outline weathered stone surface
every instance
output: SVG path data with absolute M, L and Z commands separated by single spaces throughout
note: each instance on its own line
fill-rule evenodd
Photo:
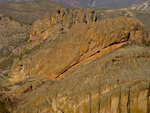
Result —
M 56 36 L 56 34 L 61 32 L 62 31 L 66 32 L 66 31 L 69 27 L 70 29 L 73 24 L 82 23 L 88 24 L 89 23 L 95 22 L 97 21 L 97 17 L 96 16 L 95 11 L 94 11 L 90 9 L 84 10 L 80 10 L 62 9 L 58 9 L 55 13 L 51 14 L 47 14 L 41 19 L 43 20 L 37 20 L 33 25 L 31 29 L 31 33 L 30 38 L 32 40 L 42 39 L 43 40 L 50 37 L 50 35 L 54 33 Z
M 21 58 L 16 58 L 10 72 L 6 78 L 0 78 L 3 81 L 0 85 L 0 100 L 3 104 L 3 108 L 4 108 L 13 113 L 80 113 L 149 113 L 149 109 L 150 69 L 150 48 L 143 45 L 141 42 L 150 40 L 144 28 L 137 19 L 134 18 L 120 17 L 112 19 L 107 19 L 94 23 L 90 23 L 92 22 L 91 18 L 93 13 L 90 14 L 88 18 L 90 22 L 87 24 L 84 23 L 86 13 L 80 13 L 79 20 L 77 14 L 77 19 L 78 23 L 73 24 L 71 28 L 62 27 L 63 24 L 67 26 L 67 23 L 58 23 L 62 18 L 65 12 L 57 11 L 58 15 L 55 15 L 59 18 L 55 24 L 48 23 L 49 14 L 41 20 L 38 20 L 33 26 L 31 33 L 31 37 L 29 42 L 24 49 L 20 52 Z
M 11 107 L 13 113 L 19 113 L 21 112 L 26 113 L 30 112 L 31 113 L 37 112 L 54 113 L 61 112 L 68 113 L 66 112 L 73 113 L 88 113 L 86 112 L 97 113 L 101 112 L 104 113 L 119 113 L 117 112 L 126 113 L 148 113 L 149 107 L 148 108 L 149 100 L 149 76 L 150 72 L 149 68 L 150 64 L 150 55 L 149 48 L 133 43 L 129 43 L 121 45 L 122 46 L 110 53 L 103 56 L 95 57 L 91 59 L 81 63 L 75 67 L 65 72 L 61 79 L 56 81 L 47 80 L 42 82 L 42 77 L 30 78 L 25 81 L 7 88 L 11 91 L 4 91 L 5 96 L 10 99 L 14 107 Z
M 42 34 L 41 38 L 46 39 L 45 36 L 47 37 L 49 41 L 48 41 L 36 51 L 32 54 L 20 61 L 13 65 L 12 70 L 12 76 L 11 81 L 21 81 L 31 76 L 43 75 L 47 75 L 52 79 L 56 78 L 59 74 L 60 75 L 77 63 L 89 57 L 94 54 L 111 45 L 125 42 L 129 40 L 134 40 L 140 42 L 142 42 L 142 38 L 143 39 L 147 40 L 148 38 L 147 34 L 143 27 L 139 22 L 137 19 L 133 18 L 119 17 L 119 18 L 103 20 L 95 23 L 89 24 L 76 24 L 70 29 L 68 33 L 64 34 L 58 34 L 54 31 L 57 26 L 59 26 L 59 24 L 54 26 L 53 28 L 47 28 L 43 34 L 40 31 L 39 34 Z M 35 28 L 37 28 L 36 25 L 39 26 L 39 21 L 38 24 L 35 24 Z M 144 35 L 139 35 L 138 36 L 139 32 Z M 138 39 L 136 38 L 134 37 L 138 37 Z

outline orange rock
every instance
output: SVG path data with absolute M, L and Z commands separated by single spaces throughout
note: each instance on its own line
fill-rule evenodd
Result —
M 44 27 L 45 31 L 41 30 L 38 25 L 42 25 L 42 21 L 38 22 L 39 24 L 35 24 L 33 25 L 34 29 L 37 29 L 37 32 L 35 32 L 39 38 L 37 39 L 46 40 L 46 39 L 50 40 L 50 42 L 48 41 L 38 50 L 34 53 L 30 55 L 22 61 L 20 63 L 27 69 L 29 68 L 28 65 L 30 65 L 30 71 L 30 72 L 26 71 L 32 75 L 30 76 L 45 75 L 49 76 L 52 78 L 56 78 L 52 76 L 55 75 L 60 75 L 73 66 L 79 62 L 84 61 L 82 60 L 86 59 L 95 54 L 99 51 L 103 54 L 107 54 L 111 51 L 116 47 L 111 45 L 120 44 L 126 42 L 130 40 L 134 40 L 140 43 L 142 39 L 146 39 L 148 38 L 146 34 L 147 34 L 145 30 L 136 18 L 118 17 L 118 18 L 102 20 L 95 23 L 90 24 L 86 24 L 82 23 L 73 25 L 69 32 L 65 34 L 60 34 L 62 33 L 58 32 L 61 27 L 61 25 L 60 24 L 52 25 L 50 25 L 54 27 Z M 12 69 L 13 76 L 16 76 L 15 73 L 16 65 L 14 65 Z M 25 76 L 28 77 L 28 73 L 27 75 L 22 74 L 22 72 L 18 72 L 17 76 Z M 109 48 L 103 51 L 106 48 L 110 46 L 113 46 Z M 23 77 L 19 77 L 17 78 L 21 78 Z M 31 60 L 31 62 L 28 61 Z M 35 39 L 37 38 L 32 38 Z M 37 65 L 39 66 L 34 66 Z

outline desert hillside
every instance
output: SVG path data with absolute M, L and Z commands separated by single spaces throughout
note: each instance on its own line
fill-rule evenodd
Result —
M 128 10 L 104 10 L 80 9 L 58 8 L 55 11 L 48 13 L 42 17 L 37 19 L 32 25 L 27 25 L 14 20 L 10 17 L 1 15 L 0 26 L 4 32 L 0 32 L 1 53 L 0 56 L 0 111 L 3 113 L 82 113 L 149 113 L 150 111 L 149 107 L 150 103 L 150 56 L 150 39 L 147 30 L 140 20 L 134 15 L 134 12 L 128 12 Z
M 150 0 L 0 0 L 0 2 L 17 2 L 21 3 L 21 2 L 25 3 L 26 2 L 30 2 L 34 1 L 43 2 L 43 1 L 50 2 L 52 1 L 63 5 L 72 7 L 77 8 L 127 8 L 146 11 L 150 11 Z
M 136 4 L 134 4 L 129 7 L 132 9 L 137 10 L 150 11 L 150 1 L 147 1 L 142 3 Z
M 95 10 L 99 19 L 101 20 L 107 18 L 114 18 L 120 16 L 132 17 L 137 18 L 143 23 L 146 28 L 147 31 L 150 35 L 150 26 L 149 28 L 150 24 L 150 12 L 148 11 L 134 10 L 125 8 L 123 9 L 97 9 Z
M 24 24 L 31 24 L 36 20 L 41 18 L 47 13 L 51 13 L 57 9 L 58 8 L 63 8 L 64 6 L 48 0 L 39 0 L 39 1 L 23 2 L 0 2 L 0 13 L 4 15 L 4 16 L 11 17 L 15 20 L 16 20 Z
M 149 8 L 149 4 L 147 7 L 148 2 L 150 2 L 149 0 L 52 0 L 52 1 L 62 4 L 74 7 L 83 8 L 127 8 L 131 6 L 132 6 L 132 8 L 136 6 L 137 8 L 140 7 L 142 8 L 145 7 L 145 3 L 147 8 L 148 6 Z

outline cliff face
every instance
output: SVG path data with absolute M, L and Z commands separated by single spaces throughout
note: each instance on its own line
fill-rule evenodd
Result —
M 47 15 L 42 19 L 35 22 L 31 29 L 30 39 L 27 45 L 21 50 L 17 54 L 21 56 L 21 58 L 15 59 L 7 79 L 10 85 L 1 85 L 0 95 L 0 100 L 3 102 L 7 109 L 13 113 L 32 113 L 36 112 L 53 113 L 108 113 L 149 113 L 149 96 L 150 54 L 149 48 L 142 44 L 143 40 L 148 43 L 149 38 L 143 26 L 138 19 L 133 18 L 121 17 L 97 21 L 95 13 L 91 10 L 68 11 L 58 10 L 52 15 Z

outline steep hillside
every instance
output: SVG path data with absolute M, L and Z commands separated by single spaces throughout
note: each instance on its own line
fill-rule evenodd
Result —
M 140 4 L 135 4 L 130 7 L 131 9 L 136 10 L 150 11 L 150 1 L 145 1 L 147 2 L 144 2 Z
M 146 9 L 147 6 L 150 7 L 148 6 L 150 1 L 148 0 L 50 0 L 48 1 L 53 1 L 58 3 L 61 4 L 74 7 L 79 8 L 127 8 L 131 6 L 132 9 Z M 18 2 L 22 2 L 37 1 L 44 1 L 42 0 L 0 0 L 1 1 L 5 1 Z M 148 7 L 147 9 L 149 9 Z
M 30 35 L 29 33 L 30 27 L 29 25 L 21 24 L 15 21 L 8 17 L 4 17 L 1 13 L 0 15 L 0 86 L 5 84 L 6 82 L 7 84 L 7 80 L 5 79 L 8 75 L 10 69 L 12 65 L 14 57 L 15 58 L 17 58 L 18 57 L 14 55 L 14 52 L 16 52 L 18 53 L 17 49 L 23 47 L 26 43 L 27 45 Z M 1 104 L 0 106 L 1 108 Z M 0 112 L 1 113 L 1 109 Z
M 30 24 L 32 23 L 36 20 L 40 18 L 42 18 L 42 15 L 43 17 L 46 13 L 50 13 L 52 12 L 58 8 L 61 8 L 65 6 L 63 6 L 58 4 L 50 1 L 48 0 L 39 0 L 41 1 L 29 2 L 0 2 L 0 13 L 1 13 L 7 16 L 8 17 L 10 17 L 10 15 L 13 19 L 18 21 L 22 23 Z
M 128 6 L 132 5 L 145 2 L 150 0 L 51 0 L 57 2 L 57 3 L 61 3 L 69 5 L 74 7 L 85 8 L 89 8 L 87 7 L 94 8 L 121 8 L 130 7 Z

